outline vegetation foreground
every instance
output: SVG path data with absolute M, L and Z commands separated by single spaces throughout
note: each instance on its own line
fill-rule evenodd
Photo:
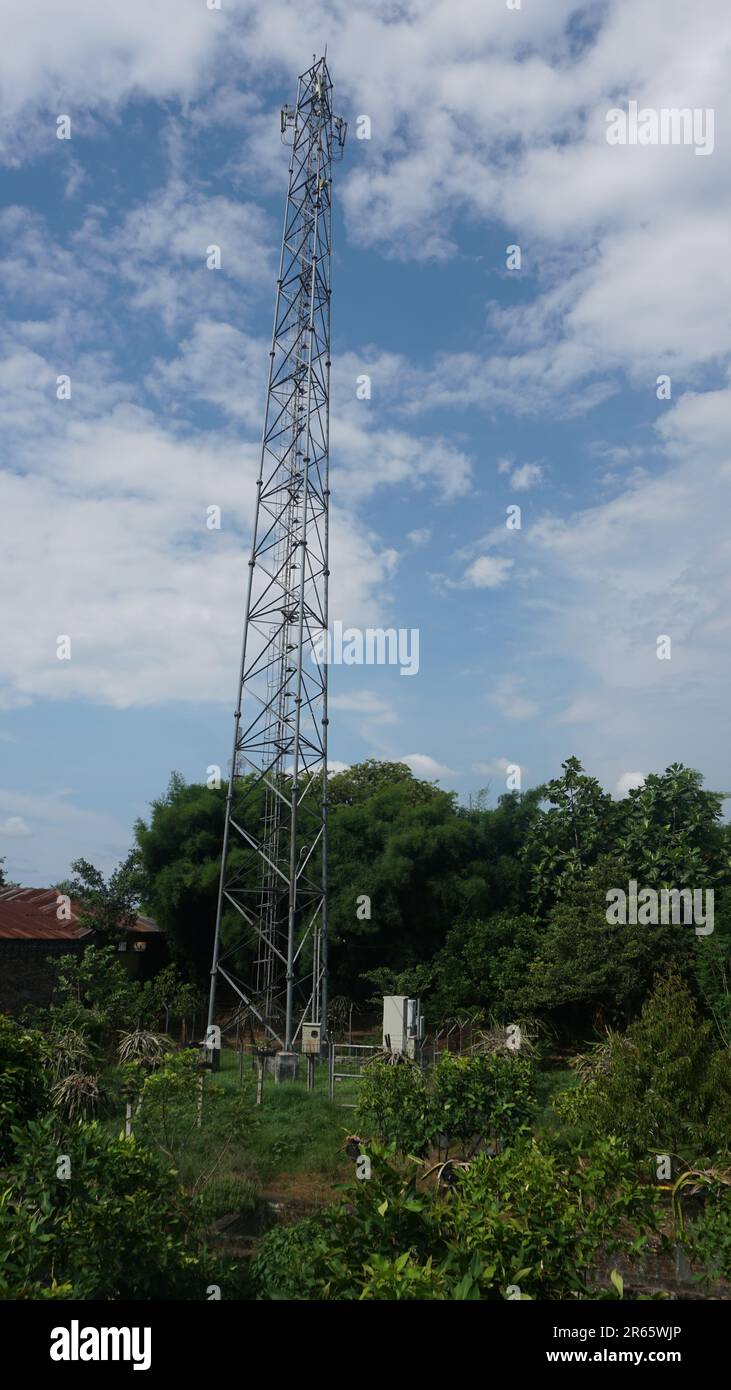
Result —
M 728 1297 L 731 1290 L 730 830 L 720 822 L 721 793 L 705 792 L 698 775 L 676 765 L 616 803 L 571 758 L 547 788 L 468 809 L 398 765 L 369 763 L 333 777 L 333 963 L 339 1024 L 384 990 L 420 994 L 431 1025 L 468 1011 L 481 1018 L 465 1056 L 448 1055 L 424 1070 L 396 1056 L 377 1056 L 350 1094 L 355 1111 L 328 1102 L 320 1067 L 316 1089 L 267 1083 L 259 1106 L 251 1061 L 225 1048 L 219 1075 L 201 1072 L 199 1050 L 177 1042 L 201 1008 L 202 952 L 192 923 L 210 920 L 221 794 L 174 780 L 147 825 L 137 825 L 137 849 L 108 883 L 82 860 L 75 867 L 99 944 L 60 962 L 53 1004 L 18 1022 L 0 1015 L 0 1297 L 7 1299 L 584 1299 L 665 1296 L 673 1280 L 648 1277 L 649 1263 L 686 1256 L 688 1286 L 700 1297 Z M 614 925 L 606 919 L 607 891 L 634 879 L 657 889 L 689 885 L 716 893 L 714 932 L 703 936 L 686 925 Z M 138 902 L 164 922 L 174 961 L 144 985 L 129 978 L 113 945 L 114 931 Z M 369 919 L 354 907 L 366 890 L 374 907 Z

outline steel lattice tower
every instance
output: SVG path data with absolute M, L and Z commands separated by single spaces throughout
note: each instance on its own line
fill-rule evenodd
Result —
M 342 153 L 347 126 L 332 113 L 332 83 L 324 56 L 299 77 L 296 106 L 281 109 L 282 138 L 291 151 L 271 350 L 228 790 L 211 974 L 209 1025 L 214 1022 L 217 982 L 224 979 L 241 1001 L 239 1016 L 248 1016 L 278 1048 L 292 1052 L 305 1020 L 320 1021 L 324 1038 L 327 1018 L 327 661 L 315 659 L 328 630 L 329 420 L 332 164 Z M 222 916 L 233 907 L 242 929 L 224 943 L 221 932 Z

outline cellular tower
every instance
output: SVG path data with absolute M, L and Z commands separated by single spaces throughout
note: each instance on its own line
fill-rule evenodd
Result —
M 249 564 L 211 973 L 209 1026 L 215 1023 L 217 985 L 224 980 L 239 1004 L 231 1018 L 249 1020 L 256 1034 L 281 1055 L 282 1075 L 300 1046 L 305 1022 L 309 1039 L 326 1039 L 327 1019 L 327 664 L 322 655 L 328 627 L 329 432 L 331 297 L 331 208 L 333 163 L 342 156 L 347 124 L 332 112 L 332 82 L 324 56 L 299 77 L 296 103 L 281 110 L 281 134 L 291 153 L 276 292 L 251 556 Z

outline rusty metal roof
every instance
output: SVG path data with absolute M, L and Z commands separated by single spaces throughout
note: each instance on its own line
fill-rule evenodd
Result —
M 93 930 L 78 919 L 83 905 L 77 898 L 70 901 L 70 917 L 57 917 L 59 894 L 56 888 L 40 889 L 17 887 L 0 888 L 0 939 L 55 940 L 80 940 L 93 935 Z M 161 929 L 151 918 L 139 916 L 132 930 L 135 934 L 151 935 L 160 933 Z

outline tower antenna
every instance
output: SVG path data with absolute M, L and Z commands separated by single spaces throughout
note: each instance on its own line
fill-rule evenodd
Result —
M 279 1075 L 293 1075 L 304 1022 L 319 1026 L 323 1046 L 327 1029 L 327 668 L 328 582 L 332 164 L 343 152 L 347 124 L 332 113 L 332 83 L 324 56 L 299 77 L 296 106 L 281 108 L 281 131 L 291 150 L 269 369 L 226 807 L 212 960 L 208 1024 L 215 1023 L 217 986 L 223 981 L 237 999 L 236 1019 L 247 1017 L 269 1046 L 280 1053 Z

